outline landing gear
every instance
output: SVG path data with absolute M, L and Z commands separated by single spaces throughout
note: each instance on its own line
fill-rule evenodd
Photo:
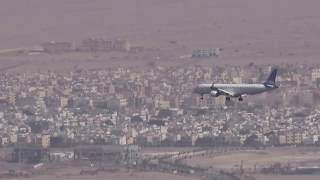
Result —
M 238 100 L 241 101 L 243 101 L 243 98 L 240 96 Z
M 230 101 L 232 99 L 230 97 L 226 97 L 226 101 Z

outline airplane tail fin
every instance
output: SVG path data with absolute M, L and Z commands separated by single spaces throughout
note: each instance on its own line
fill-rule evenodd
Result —
M 275 85 L 276 84 L 275 80 L 276 82 L 277 70 L 278 69 L 273 69 L 266 81 L 265 80 L 264 84 L 268 84 Z

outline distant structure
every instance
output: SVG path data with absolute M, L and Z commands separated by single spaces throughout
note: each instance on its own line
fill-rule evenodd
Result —
M 87 39 L 82 41 L 80 46 L 79 49 L 80 51 L 93 52 L 98 52 L 119 51 L 126 52 L 130 51 L 130 44 L 128 40 L 119 40 L 121 39 L 113 40 L 107 40 L 99 38 L 100 39 L 90 38 L 92 39 Z
M 25 163 L 34 164 L 47 161 L 50 159 L 49 155 L 49 151 L 50 150 L 39 147 L 16 147 L 13 149 L 12 156 L 12 162 L 21 163 Z
M 96 145 L 98 146 L 80 146 L 75 148 L 74 151 L 74 160 L 78 160 L 80 159 L 84 160 L 88 159 L 92 161 L 100 161 L 117 162 L 121 161 L 121 162 L 126 164 L 129 165 L 136 165 L 139 160 L 140 156 L 140 147 L 133 145 L 128 146 L 112 145 L 104 146 L 100 146 Z
M 130 42 L 129 41 L 125 39 L 121 39 L 109 40 L 101 38 L 91 38 L 83 40 L 79 43 L 72 42 L 61 42 L 51 41 L 43 43 L 38 47 L 29 50 L 28 53 L 31 54 L 38 54 L 42 53 L 55 54 L 73 52 L 131 52 L 136 53 L 140 52 L 144 50 L 144 47 L 140 46 L 131 46 Z
M 314 69 L 313 68 L 312 73 L 311 75 L 312 81 L 316 82 L 319 78 L 320 80 L 320 69 Z
M 63 42 L 49 41 L 51 42 L 46 42 L 42 44 L 43 51 L 47 53 L 61 53 L 70 52 L 74 50 L 72 47 L 72 43 L 68 42 Z
M 194 50 L 191 57 L 194 58 L 206 58 L 214 56 L 214 57 L 218 57 L 220 53 L 221 49 L 219 48 L 214 48 L 210 49 L 200 49 Z

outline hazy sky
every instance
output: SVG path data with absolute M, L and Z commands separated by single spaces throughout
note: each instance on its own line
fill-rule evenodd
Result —
M 165 42 L 171 39 L 175 39 L 188 45 L 195 42 L 194 46 L 213 43 L 224 47 L 233 40 L 234 46 L 249 42 L 264 46 L 268 44 L 272 46 L 284 43 L 289 46 L 305 42 L 318 48 L 318 40 L 320 32 L 320 0 L 196 0 L 78 0 L 0 0 L 0 20 L 1 24 L 0 41 L 0 49 L 31 46 L 49 40 L 79 40 L 89 37 L 103 37 L 112 38 L 121 37 L 136 41 L 144 41 L 161 46 Z

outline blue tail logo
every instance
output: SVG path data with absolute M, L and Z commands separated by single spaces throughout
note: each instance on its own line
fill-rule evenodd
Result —
M 277 74 L 277 69 L 273 69 L 266 81 L 265 80 L 264 85 L 276 85 L 276 81 L 275 83 Z

